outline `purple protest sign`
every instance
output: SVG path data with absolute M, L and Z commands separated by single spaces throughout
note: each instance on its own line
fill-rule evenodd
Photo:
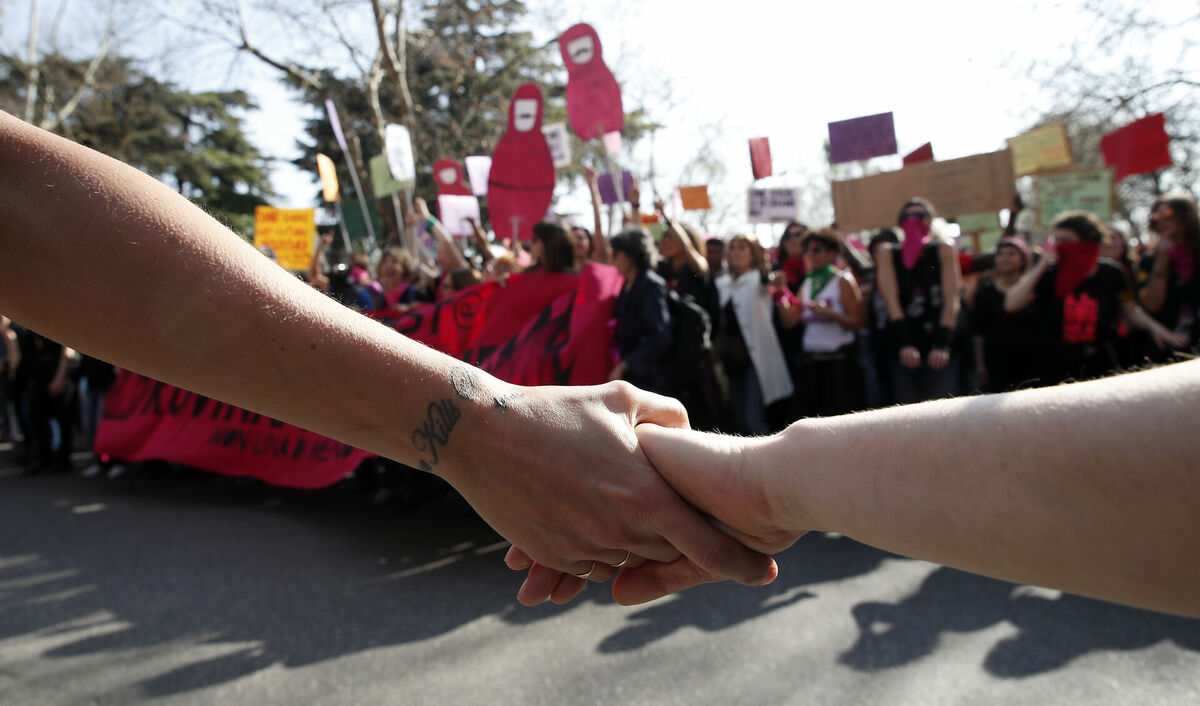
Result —
M 828 128 L 830 143 L 830 163 L 835 164 L 868 159 L 872 157 L 895 154 L 898 152 L 892 112 L 885 113 L 829 123 Z
M 348 149 L 347 144 L 340 121 L 336 107 L 331 99 L 325 99 L 325 106 L 336 140 L 343 153 L 347 153 Z
M 613 174 L 605 172 L 598 175 L 597 184 L 602 203 L 606 205 L 617 203 L 617 196 Z M 622 194 L 627 202 L 633 184 L 631 171 L 622 171 Z

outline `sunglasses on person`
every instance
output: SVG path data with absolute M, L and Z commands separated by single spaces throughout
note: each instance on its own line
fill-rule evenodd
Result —
M 911 218 L 917 218 L 923 220 L 927 220 L 931 217 L 928 212 L 922 210 L 920 211 L 907 211 L 902 214 L 901 221 Z

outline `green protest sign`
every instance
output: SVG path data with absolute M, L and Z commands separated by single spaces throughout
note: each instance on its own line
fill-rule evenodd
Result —
M 980 233 L 989 230 L 999 228 L 999 219 L 998 212 L 992 212 L 963 214 L 959 215 L 955 219 L 962 233 Z
M 375 198 L 381 198 L 403 190 L 403 184 L 392 177 L 386 154 L 379 154 L 369 160 L 369 171 Z
M 1070 210 L 1082 210 L 1091 212 L 1103 221 L 1112 219 L 1113 201 L 1113 169 L 1105 168 L 1050 175 L 1037 176 L 1037 190 L 1039 221 L 1041 225 L 1048 226 L 1058 214 Z

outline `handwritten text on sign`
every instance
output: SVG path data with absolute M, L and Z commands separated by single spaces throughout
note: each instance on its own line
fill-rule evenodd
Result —
M 798 218 L 800 203 L 800 190 L 795 188 L 752 189 L 747 190 L 747 220 L 751 223 L 762 223 L 789 222 Z
M 308 268 L 312 252 L 314 232 L 314 209 L 278 209 L 267 206 L 256 206 L 255 212 L 254 246 L 266 245 L 274 251 L 281 266 L 290 270 L 303 270 Z

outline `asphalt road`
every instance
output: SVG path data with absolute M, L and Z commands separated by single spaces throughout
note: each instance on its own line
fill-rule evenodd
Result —
M 521 579 L 501 564 L 506 545 L 454 495 L 439 493 L 414 508 L 375 506 L 345 491 L 301 492 L 239 485 L 188 476 L 86 480 L 70 474 L 22 478 L 0 458 L 0 703 L 7 704 L 726 704 L 955 704 L 959 703 L 1172 704 L 1200 702 L 1200 623 L 978 577 L 880 552 L 836 536 L 810 535 L 779 558 L 783 575 L 771 587 L 706 586 L 641 607 L 620 608 L 595 584 L 571 606 L 524 609 L 513 599 Z

